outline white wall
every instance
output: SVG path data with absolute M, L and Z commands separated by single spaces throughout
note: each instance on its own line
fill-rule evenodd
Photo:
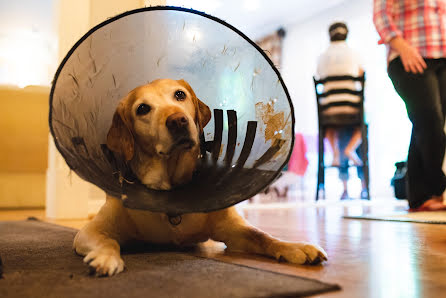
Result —
M 66 219 L 67 218 L 86 218 L 91 213 L 96 213 L 105 200 L 105 193 L 95 186 L 81 179 L 73 172 L 71 172 L 63 159 L 56 149 L 54 142 L 50 136 L 47 178 L 46 216 L 50 218 Z M 126 1 L 118 0 L 55 0 L 57 20 L 59 51 L 59 60 L 62 60 L 65 55 L 78 39 L 84 35 L 88 30 L 100 22 L 119 13 L 145 6 L 165 4 L 165 0 L 130 0 Z
M 57 66 L 57 35 L 54 24 L 54 4 L 55 0 L 28 0 L 12 1 L 0 0 L 0 84 L 5 84 L 23 87 L 30 85 L 40 85 L 49 86 Z
M 350 30 L 348 42 L 361 56 L 366 73 L 366 92 L 365 96 L 366 116 L 369 126 L 369 153 L 372 196 L 393 196 L 390 181 L 394 171 L 394 162 L 406 159 L 410 136 L 411 124 L 407 118 L 403 102 L 396 93 L 386 72 L 386 58 L 385 47 L 377 44 L 379 38 L 375 30 L 372 19 L 372 0 L 348 0 L 339 5 L 309 18 L 302 22 L 286 27 L 287 33 L 284 44 L 281 72 L 290 93 L 295 107 L 296 121 L 296 131 L 309 135 L 317 135 L 317 116 L 316 103 L 312 78 L 315 72 L 318 56 L 328 46 L 329 40 L 327 31 L 330 24 L 335 21 L 341 20 L 346 22 Z M 309 172 L 315 173 L 316 163 L 312 161 Z M 310 157 L 311 161 L 315 159 Z

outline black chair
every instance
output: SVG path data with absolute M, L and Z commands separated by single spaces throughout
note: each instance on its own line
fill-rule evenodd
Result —
M 367 195 L 366 199 L 370 200 L 369 189 L 369 171 L 368 150 L 367 125 L 364 120 L 364 96 L 365 74 L 359 77 L 345 76 L 332 76 L 318 80 L 313 77 L 315 88 L 319 123 L 318 128 L 318 173 L 316 193 L 316 201 L 318 201 L 320 191 L 323 191 L 323 197 L 325 200 L 325 169 L 334 166 L 325 166 L 324 159 L 324 140 L 326 128 L 331 127 L 361 127 L 362 143 L 360 147 L 360 157 L 363 163 L 364 178 L 366 185 Z M 321 92 L 323 85 L 328 82 L 335 82 L 337 81 L 348 81 L 359 82 L 361 86 L 360 90 L 342 89 L 332 89 L 325 92 Z M 348 106 L 357 108 L 358 113 L 345 117 L 327 116 L 322 113 L 327 109 L 335 106 Z M 347 100 L 343 101 L 337 101 L 321 105 L 320 99 L 333 94 L 349 94 L 359 96 L 360 101 L 356 103 Z M 348 166 L 351 167 L 350 163 Z

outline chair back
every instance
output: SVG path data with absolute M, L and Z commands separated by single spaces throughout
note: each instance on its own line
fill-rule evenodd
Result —
M 330 76 L 319 80 L 313 77 L 315 89 L 319 122 L 319 126 L 322 127 L 331 125 L 342 126 L 360 125 L 364 120 L 364 97 L 365 75 L 364 73 L 363 75 L 358 77 L 348 76 Z M 358 90 L 343 88 L 335 88 L 325 91 L 325 88 L 320 88 L 325 84 L 329 82 L 344 82 L 347 81 L 360 82 L 360 87 Z M 332 115 L 328 116 L 323 113 L 331 107 L 352 107 L 357 109 L 358 113 L 354 114 L 349 114 L 347 118 L 345 115 Z M 353 95 L 358 97 L 359 101 L 355 102 L 346 99 L 344 100 L 337 100 L 322 104 L 320 100 L 334 94 L 338 94 Z

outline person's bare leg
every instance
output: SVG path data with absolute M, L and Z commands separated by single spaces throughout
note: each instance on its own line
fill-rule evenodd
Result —
M 330 144 L 333 152 L 333 157 L 332 166 L 339 166 L 340 164 L 340 152 L 339 148 L 337 132 L 336 129 L 332 128 L 327 128 L 326 131 L 325 137 L 326 137 Z
M 359 128 L 356 128 L 353 132 L 352 136 L 344 151 L 348 158 L 353 161 L 354 165 L 359 166 L 363 165 L 362 161 L 356 153 L 356 150 L 361 143 L 362 141 L 361 137 L 361 132 Z

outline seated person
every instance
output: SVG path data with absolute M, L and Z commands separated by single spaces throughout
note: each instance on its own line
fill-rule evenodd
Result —
M 330 44 L 328 48 L 319 58 L 317 69 L 317 76 L 322 79 L 331 76 L 340 76 L 345 75 L 357 77 L 362 76 L 364 72 L 356 55 L 351 48 L 347 45 L 346 40 L 348 33 L 348 29 L 345 23 L 340 22 L 336 22 L 329 27 Z M 362 166 L 362 161 L 356 153 L 356 150 L 361 143 L 361 132 L 358 126 L 353 132 L 350 140 L 344 150 L 344 154 L 357 166 Z M 328 140 L 333 150 L 333 166 L 340 166 L 340 162 L 341 156 L 339 148 L 339 127 L 328 127 L 325 136 Z M 358 114 L 358 108 L 346 105 L 328 107 L 323 112 L 324 116 L 331 117 L 351 117 Z M 357 103 L 361 100 L 358 96 L 350 94 L 332 94 L 319 100 L 322 106 L 337 102 L 343 102 L 348 101 L 353 103 Z M 349 81 L 338 81 L 336 82 L 328 82 L 324 84 L 324 92 L 335 89 L 346 89 L 357 90 L 357 82 Z

